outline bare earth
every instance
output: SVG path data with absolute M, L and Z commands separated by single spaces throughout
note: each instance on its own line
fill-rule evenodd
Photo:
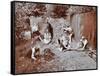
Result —
M 65 51 L 67 52 L 58 51 L 55 46 L 52 45 L 52 44 L 47 46 L 47 47 L 49 46 L 49 49 L 50 47 L 53 54 L 54 52 L 54 55 L 51 54 L 51 56 L 48 55 L 46 58 L 44 55 L 42 55 L 36 60 L 35 61 L 31 59 L 31 52 L 30 47 L 25 48 L 25 45 L 30 46 L 30 41 L 28 42 L 25 43 L 27 44 L 21 44 L 21 47 L 16 47 L 16 73 L 30 73 L 43 72 L 47 72 L 58 71 L 62 71 L 77 70 L 92 69 L 96 69 L 96 62 L 91 58 L 84 52 L 80 51 L 81 52 L 77 51 Z M 42 47 L 42 49 L 44 48 L 46 47 Z M 23 49 L 21 48 L 22 46 L 23 48 Z

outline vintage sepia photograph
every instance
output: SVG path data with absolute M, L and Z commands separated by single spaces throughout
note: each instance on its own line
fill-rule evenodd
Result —
M 11 11 L 12 20 L 11 18 L 12 24 L 11 22 L 12 32 L 12 45 L 11 56 L 12 60 L 11 64 L 12 64 L 11 69 L 13 74 L 39 73 L 59 72 L 75 71 L 86 70 L 96 70 L 97 68 L 97 6 L 79 5 L 67 4 L 47 3 L 31 2 L 17 1 L 13 1 L 11 4 Z

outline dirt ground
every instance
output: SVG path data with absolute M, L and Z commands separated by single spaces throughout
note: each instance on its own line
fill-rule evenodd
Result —
M 29 40 L 30 41 L 26 41 L 26 43 L 22 43 L 18 46 L 16 46 L 16 73 L 31 73 L 42 72 L 46 72 L 61 71 L 65 71 L 74 70 L 89 69 L 96 69 L 96 62 L 84 52 L 70 51 L 62 52 L 57 50 L 50 52 L 47 53 L 47 55 L 44 55 L 44 54 L 37 57 L 37 60 L 32 60 L 31 55 L 31 48 L 29 47 L 25 47 L 27 46 L 31 46 L 30 42 L 33 40 Z M 34 40 L 36 39 L 32 39 Z

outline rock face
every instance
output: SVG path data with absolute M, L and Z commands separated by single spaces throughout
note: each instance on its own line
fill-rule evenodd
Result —
M 94 11 L 90 12 L 82 13 L 78 14 L 74 14 L 72 18 L 71 19 L 71 25 L 74 31 L 75 35 L 75 40 L 78 41 L 81 37 L 82 35 L 86 37 L 86 38 L 89 42 L 89 46 L 93 47 L 92 48 L 92 49 L 96 49 L 97 48 L 96 45 L 96 35 L 97 37 L 96 33 L 97 35 L 96 29 L 97 31 L 96 27 L 97 28 L 96 24 L 97 26 L 96 22 L 96 18 L 97 20 L 96 15 L 96 11 Z
M 96 17 L 96 12 L 94 11 L 92 12 L 90 12 L 83 14 L 83 18 L 82 16 L 83 20 L 83 24 L 84 26 L 82 34 L 88 39 L 90 46 L 94 47 L 92 48 L 94 49 L 98 48 L 96 47 L 96 43 L 97 37 L 96 39 L 97 35 L 96 29 L 97 31 L 96 27 L 97 28 L 96 24 L 97 26 L 96 21 L 97 18 Z

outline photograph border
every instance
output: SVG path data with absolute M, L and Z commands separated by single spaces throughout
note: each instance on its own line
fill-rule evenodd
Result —
M 86 5 L 74 4 L 70 4 L 56 3 L 52 3 L 44 2 L 40 2 L 26 1 L 11 1 L 11 49 L 10 47 L 11 51 L 11 66 L 10 64 L 11 70 L 11 74 L 15 75 L 26 74 L 35 74 L 48 73 L 52 73 L 63 72 L 67 72 L 80 71 L 85 71 L 94 70 L 98 70 L 98 6 L 92 5 Z M 96 56 L 97 56 L 96 59 L 96 69 L 85 69 L 75 70 L 63 71 L 59 71 L 45 72 L 37 72 L 33 73 L 35 72 L 31 73 L 15 73 L 16 68 L 14 67 L 16 66 L 15 63 L 15 56 L 16 58 L 15 49 L 15 3 L 18 3 L 16 2 L 25 3 L 34 3 L 39 4 L 37 3 L 42 4 L 48 4 L 61 5 L 67 5 L 80 6 L 85 6 L 96 7 L 96 49 L 97 47 L 96 52 L 97 53 Z

